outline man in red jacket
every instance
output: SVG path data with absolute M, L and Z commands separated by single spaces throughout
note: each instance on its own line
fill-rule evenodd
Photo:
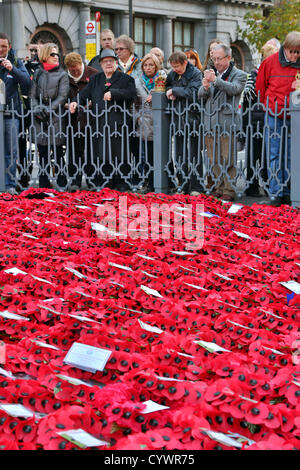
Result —
M 269 138 L 267 134 L 267 162 L 269 178 L 269 191 L 272 199 L 271 205 L 277 206 L 290 203 L 290 131 L 290 120 L 286 110 L 289 106 L 289 95 L 296 87 L 297 77 L 300 71 L 300 32 L 294 31 L 288 34 L 278 52 L 265 59 L 260 66 L 256 81 L 256 92 L 260 94 L 260 101 L 267 107 L 266 122 Z

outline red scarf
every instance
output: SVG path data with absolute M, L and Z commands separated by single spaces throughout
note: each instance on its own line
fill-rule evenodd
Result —
M 50 64 L 46 62 L 45 62 L 42 64 L 44 69 L 47 71 L 51 70 L 56 67 L 60 65 L 59 64 L 58 62 L 55 64 Z

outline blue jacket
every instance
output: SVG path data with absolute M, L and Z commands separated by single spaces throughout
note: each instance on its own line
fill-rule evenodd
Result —
M 12 109 L 12 100 L 15 111 L 21 112 L 21 105 L 22 103 L 19 92 L 19 84 L 20 86 L 20 90 L 22 95 L 28 95 L 31 86 L 31 82 L 30 77 L 27 71 L 25 66 L 21 60 L 15 58 L 15 52 L 10 48 L 7 59 L 12 63 L 13 67 L 10 72 L 0 64 L 0 79 L 2 79 L 5 85 L 6 97 L 6 103 L 9 109 Z

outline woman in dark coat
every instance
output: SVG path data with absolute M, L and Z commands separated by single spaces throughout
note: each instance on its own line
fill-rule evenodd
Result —
M 199 140 L 199 133 L 200 115 L 198 109 L 192 103 L 196 103 L 198 91 L 202 83 L 202 74 L 200 70 L 192 65 L 183 51 L 176 51 L 171 54 L 169 60 L 172 70 L 168 73 L 166 83 L 166 95 L 168 99 L 174 102 L 171 108 L 171 116 L 175 124 L 174 139 L 174 157 L 175 163 L 172 177 L 172 183 L 179 184 L 178 190 L 190 193 L 195 192 L 200 193 L 203 189 L 201 184 L 197 178 L 203 176 L 202 161 L 202 155 L 200 151 L 201 138 Z M 188 112 L 186 112 L 186 106 L 190 106 Z M 194 169 L 191 167 L 194 162 Z
M 50 183 L 49 179 L 51 166 L 50 161 L 50 148 L 53 154 L 55 169 L 55 176 L 58 187 L 64 189 L 67 184 L 63 145 L 65 141 L 65 132 L 64 119 L 62 116 L 64 112 L 64 105 L 67 101 L 69 89 L 69 80 L 67 72 L 59 65 L 59 55 L 57 47 L 54 43 L 48 43 L 41 46 L 39 52 L 39 58 L 41 65 L 35 72 L 33 77 L 31 93 L 32 105 L 36 121 L 36 129 L 37 143 L 40 160 L 39 177 L 39 186 L 45 188 L 50 188 Z
M 89 141 L 85 147 L 85 137 L 86 115 L 81 111 L 71 115 L 70 126 L 68 126 L 68 167 L 70 180 L 70 190 L 76 190 L 81 188 L 83 174 L 88 177 L 87 186 L 92 187 L 89 180 L 92 175 L 94 170 L 90 161 L 90 148 Z M 75 99 L 81 90 L 87 86 L 92 75 L 98 73 L 98 70 L 83 63 L 82 57 L 78 53 L 72 52 L 65 56 L 64 61 L 68 73 L 70 86 L 68 98 L 71 102 Z M 68 103 L 64 106 L 68 109 Z
M 130 181 L 130 134 L 132 130 L 132 120 L 130 114 L 130 106 L 136 96 L 136 90 L 134 78 L 117 70 L 118 64 L 114 51 L 109 49 L 104 49 L 100 56 L 100 60 L 103 72 L 97 74 L 92 76 L 87 86 L 79 93 L 79 105 L 86 105 L 89 100 L 91 101 L 92 113 L 92 120 L 88 118 L 87 122 L 92 124 L 93 158 L 94 164 L 100 163 L 100 170 L 97 181 L 98 186 L 101 186 L 110 180 L 109 186 L 119 190 L 124 190 L 128 188 L 122 181 Z M 69 106 L 71 114 L 76 110 L 78 103 L 74 101 Z

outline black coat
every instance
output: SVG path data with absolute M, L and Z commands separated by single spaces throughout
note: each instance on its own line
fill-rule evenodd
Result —
M 79 105 L 87 105 L 87 101 L 91 101 L 91 105 L 92 113 L 97 115 L 88 121 L 92 123 L 94 148 L 94 158 L 99 155 L 101 159 L 113 159 L 122 157 L 126 158 L 130 156 L 125 153 L 126 141 L 122 142 L 122 136 L 132 131 L 132 119 L 130 115 L 130 107 L 137 94 L 135 84 L 135 80 L 130 76 L 116 70 L 111 78 L 107 80 L 103 72 L 91 76 L 89 83 L 79 94 Z M 112 100 L 108 102 L 103 100 L 103 96 L 107 91 L 111 91 Z M 123 113 L 124 105 L 127 112 Z M 105 126 L 105 137 L 104 134 L 104 124 Z M 118 105 L 114 107 L 114 102 Z M 107 126 L 109 126 L 109 133 Z
M 197 101 L 198 90 L 202 84 L 202 75 L 201 71 L 188 62 L 185 72 L 180 76 L 175 72 L 173 70 L 168 73 L 167 77 L 166 86 L 166 90 L 172 89 L 173 95 L 177 97 L 176 102 L 178 99 L 185 100 L 187 99 L 192 102 L 194 97 Z
M 181 102 L 181 112 L 183 112 L 183 120 L 184 118 L 184 114 L 183 110 L 187 99 L 189 103 L 193 102 L 197 102 L 198 91 L 202 84 L 202 72 L 198 69 L 188 62 L 185 72 L 180 76 L 175 72 L 173 70 L 169 72 L 167 76 L 166 87 L 166 91 L 172 88 L 172 94 L 177 97 L 174 102 L 174 106 L 178 109 Z M 200 118 L 199 113 L 197 108 L 190 108 L 188 115 L 188 119 L 191 125 L 195 119 L 197 123 Z
M 105 109 L 105 102 L 103 99 L 104 94 L 108 91 L 110 91 L 112 96 L 112 101 L 107 103 L 109 107 L 113 101 L 121 105 L 122 105 L 125 100 L 126 107 L 129 107 L 137 94 L 134 79 L 131 77 L 117 70 L 116 70 L 111 78 L 107 81 L 104 72 L 101 72 L 92 76 L 88 84 L 84 89 L 80 91 L 79 98 L 81 105 L 85 105 L 87 100 L 91 100 L 93 112 L 96 112 L 97 106 L 98 104 L 98 111 Z M 113 115 L 117 114 L 116 113 L 115 109 L 112 114 Z M 120 115 L 120 110 L 116 112 Z
M 99 53 L 99 54 L 93 57 L 88 64 L 88 66 L 93 68 L 97 69 L 98 72 L 103 72 L 103 70 L 100 64 L 100 55 L 103 50 L 102 47 Z

